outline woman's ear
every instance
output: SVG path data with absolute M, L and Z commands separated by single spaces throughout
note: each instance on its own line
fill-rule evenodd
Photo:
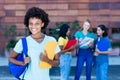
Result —
M 42 23 L 42 27 L 44 27 L 44 23 Z
M 102 31 L 103 34 L 105 31 Z

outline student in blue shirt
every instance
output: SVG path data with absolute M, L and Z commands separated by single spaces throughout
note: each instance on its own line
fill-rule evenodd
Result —
M 109 64 L 108 56 L 111 50 L 111 45 L 110 40 L 107 35 L 107 29 L 105 25 L 99 25 L 97 28 L 97 33 L 98 37 L 96 43 L 95 44 L 96 48 L 95 53 L 96 58 L 95 59 L 96 72 L 96 76 L 97 80 L 108 80 L 107 75 L 108 77 L 108 62 Z
M 92 30 L 91 22 L 88 20 L 86 20 L 83 24 L 82 30 L 81 31 L 77 31 L 75 34 L 75 38 L 78 40 L 80 45 L 79 46 L 79 50 L 77 60 L 76 71 L 75 76 L 75 80 L 79 80 L 82 70 L 84 63 L 85 61 L 86 63 L 86 80 L 91 80 L 91 74 L 92 68 L 93 54 L 91 46 L 92 43 L 93 45 L 93 42 L 88 43 L 87 39 L 86 42 L 85 40 L 83 45 L 80 43 L 82 43 L 84 39 L 88 38 L 92 40 L 93 39 L 94 41 L 95 35 Z

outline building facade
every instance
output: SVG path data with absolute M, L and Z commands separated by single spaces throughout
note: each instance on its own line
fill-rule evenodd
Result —
M 0 39 L 0 53 L 1 55 L 4 51 L 6 43 L 7 45 L 8 40 L 9 39 L 5 37 L 4 33 L 8 27 L 12 26 L 10 25 L 15 25 L 17 26 L 16 31 L 20 33 L 25 31 L 25 27 L 23 24 L 24 17 L 25 13 L 29 8 L 34 6 L 39 7 L 45 10 L 49 15 L 50 19 L 50 23 L 48 26 L 48 28 L 52 28 L 54 27 L 56 22 L 72 22 L 76 20 L 78 20 L 81 26 L 83 22 L 83 21 L 87 19 L 90 19 L 93 24 L 94 29 L 97 25 L 101 24 L 105 24 L 109 29 L 109 35 L 111 39 L 112 40 L 116 41 L 120 40 L 120 37 L 118 36 L 120 33 L 120 0 L 0 0 Z

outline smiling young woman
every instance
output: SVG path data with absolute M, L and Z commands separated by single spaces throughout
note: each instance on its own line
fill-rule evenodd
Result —
M 85 61 L 86 63 L 86 80 L 91 80 L 91 74 L 92 68 L 93 54 L 91 47 L 91 45 L 94 43 L 89 43 L 89 44 L 82 46 L 83 45 L 79 45 L 79 50 L 77 59 L 77 63 L 75 76 L 75 80 L 79 80 L 82 70 L 82 68 L 84 64 Z M 92 31 L 92 26 L 90 21 L 88 20 L 86 20 L 83 24 L 82 29 L 81 30 L 76 32 L 75 34 L 75 38 L 79 41 L 79 43 L 86 38 L 88 38 L 95 39 L 95 35 Z M 86 41 L 85 43 L 87 43 Z
M 41 30 L 47 27 L 47 26 L 49 22 L 48 14 L 43 10 L 37 7 L 33 7 L 31 8 L 27 11 L 25 15 L 24 22 L 25 25 L 29 30 L 31 34 L 26 37 L 27 42 L 28 46 L 28 56 L 30 57 L 25 58 L 25 60 L 26 61 L 22 62 L 16 60 L 17 55 L 23 51 L 22 43 L 21 39 L 19 40 L 14 48 L 14 49 L 9 58 L 9 61 L 14 63 L 18 65 L 24 65 L 28 63 L 28 68 L 24 76 L 24 79 L 27 80 L 50 80 L 49 72 L 49 68 L 40 68 L 39 65 L 41 61 L 47 62 L 48 63 L 52 65 L 53 66 L 58 66 L 60 62 L 59 60 L 59 56 L 58 54 L 60 51 L 60 49 L 58 45 L 57 46 L 55 50 L 54 56 L 55 55 L 53 60 L 50 60 L 47 55 L 41 53 L 45 53 L 44 52 L 45 45 L 47 41 L 52 41 L 56 42 L 55 38 L 54 38 L 50 36 L 45 35 L 47 34 L 43 34 Z M 23 73 L 20 77 L 21 78 L 23 77 Z

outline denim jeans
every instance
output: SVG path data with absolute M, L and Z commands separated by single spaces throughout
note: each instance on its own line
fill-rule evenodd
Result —
M 93 54 L 91 49 L 90 48 L 88 49 L 79 49 L 79 51 L 77 59 L 77 64 L 76 68 L 75 79 L 73 80 L 79 80 L 82 70 L 84 63 L 85 61 L 86 63 L 86 80 L 91 80 L 91 74 L 92 68 Z
M 96 63 L 96 76 L 97 80 L 108 80 L 108 76 L 107 78 L 108 74 L 108 63 L 104 63 L 102 64 Z
M 70 71 L 71 69 L 71 65 L 70 67 L 71 63 L 72 55 L 67 53 L 68 54 L 64 53 L 66 54 L 62 54 L 60 57 L 60 73 L 61 75 L 60 80 L 69 80 Z

